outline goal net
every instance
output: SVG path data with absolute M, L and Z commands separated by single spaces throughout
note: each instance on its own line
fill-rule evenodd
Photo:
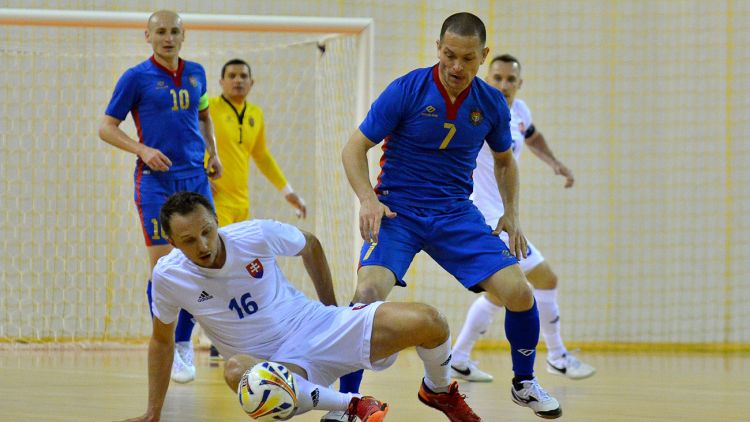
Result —
M 121 14 L 138 16 L 129 27 L 36 25 L 0 25 L 0 57 L 4 70 L 0 76 L 3 95 L 0 100 L 0 195 L 2 202 L 0 213 L 0 342 L 125 342 L 144 339 L 151 329 L 145 293 L 149 265 L 133 197 L 133 170 L 136 157 L 98 140 L 98 127 L 118 78 L 125 70 L 148 58 L 152 53 L 142 34 L 148 14 Z M 364 104 L 370 100 L 362 78 L 367 72 L 365 33 L 329 33 L 324 25 L 296 27 L 289 23 L 255 32 L 227 24 L 229 30 L 209 29 L 191 30 L 191 19 L 185 14 L 186 39 L 181 52 L 183 58 L 201 63 L 206 70 L 210 96 L 219 95 L 220 68 L 228 59 L 241 58 L 251 63 L 255 83 L 248 100 L 264 108 L 269 146 L 288 180 L 308 204 L 308 219 L 299 221 L 281 195 L 253 165 L 249 179 L 252 217 L 284 220 L 317 234 L 326 250 L 339 300 L 352 297 L 356 259 L 352 250 L 355 209 L 339 156 Z M 317 297 L 300 259 L 280 259 L 287 277 L 311 298 Z M 132 138 L 137 139 L 131 115 L 120 125 Z

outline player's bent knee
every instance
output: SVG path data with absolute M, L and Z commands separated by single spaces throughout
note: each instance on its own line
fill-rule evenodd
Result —
M 557 275 L 553 272 L 550 271 L 547 277 L 546 278 L 545 289 L 553 289 L 557 288 L 558 283 L 558 279 Z
M 558 278 L 550 266 L 544 261 L 525 274 L 535 289 L 547 290 L 556 288 L 558 284 Z
M 447 319 L 439 310 L 432 306 L 424 304 L 413 304 L 419 308 L 417 310 L 420 316 L 421 321 L 419 325 L 420 332 L 425 334 L 421 345 L 428 348 L 434 348 L 446 341 L 449 336 L 450 331 Z
M 534 300 L 533 291 L 531 287 L 527 282 L 517 284 L 516 288 L 512 289 L 506 300 L 506 308 L 511 311 L 516 312 L 520 312 L 528 310 L 533 307 Z
M 386 299 L 380 292 L 380 291 L 374 284 L 365 283 L 357 286 L 353 303 L 361 303 L 368 304 L 377 301 Z

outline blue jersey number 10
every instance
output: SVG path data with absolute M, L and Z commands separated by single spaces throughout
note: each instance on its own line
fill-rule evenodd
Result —
M 172 96 L 173 101 L 173 105 L 172 110 L 177 111 L 180 109 L 188 109 L 190 105 L 189 92 L 185 89 L 180 89 L 178 93 L 173 89 L 171 89 L 170 92 Z

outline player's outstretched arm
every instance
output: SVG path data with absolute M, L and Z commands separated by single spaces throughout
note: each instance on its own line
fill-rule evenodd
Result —
M 293 191 L 282 171 L 271 152 L 266 142 L 264 125 L 260 123 L 255 144 L 251 153 L 253 160 L 260 171 L 275 187 L 281 191 L 286 201 L 295 208 L 295 212 L 298 218 L 306 218 L 307 212 L 306 204 L 303 198 Z
M 212 179 L 217 179 L 222 176 L 223 168 L 219 159 L 213 127 L 212 121 L 210 115 L 209 109 L 206 108 L 199 112 L 199 126 L 206 145 L 206 148 L 209 156 L 207 164 L 207 168 L 208 176 Z
M 118 148 L 135 154 L 154 171 L 167 171 L 172 164 L 168 157 L 158 150 L 147 146 L 130 138 L 119 126 L 122 121 L 111 116 L 105 115 L 101 123 L 99 130 L 99 137 L 105 142 Z
M 564 164 L 557 159 L 549 147 L 543 134 L 539 131 L 535 131 L 530 137 L 525 140 L 526 144 L 533 153 L 540 159 L 551 167 L 556 175 L 560 175 L 566 178 L 565 188 L 569 188 L 573 186 L 574 182 L 574 177 L 572 171 L 567 168 Z
M 162 323 L 158 318 L 153 317 L 153 331 L 149 345 L 148 358 L 148 368 L 149 388 L 148 403 L 146 413 L 140 417 L 129 419 L 123 422 L 142 422 L 140 421 L 156 422 L 160 420 L 161 412 L 169 383 L 174 351 L 174 337 L 175 323 L 167 324 Z
M 397 215 L 378 200 L 369 179 L 369 168 L 367 158 L 367 151 L 375 145 L 358 128 L 352 135 L 342 151 L 342 161 L 348 180 L 360 202 L 360 210 L 359 223 L 361 236 L 364 241 L 377 243 L 379 230 L 383 215 L 389 218 L 393 218 Z
M 320 301 L 326 305 L 337 305 L 335 296 L 330 268 L 322 246 L 316 236 L 311 233 L 301 230 L 305 237 L 306 243 L 304 248 L 297 254 L 302 257 L 306 270 L 314 285 Z
M 509 239 L 508 246 L 511 254 L 520 259 L 521 257 L 526 258 L 527 252 L 527 247 L 526 240 L 520 229 L 518 205 L 519 179 L 519 175 L 517 163 L 510 148 L 503 152 L 493 152 L 494 164 L 494 172 L 498 188 L 503 202 L 504 210 L 504 214 L 499 221 L 497 226 L 493 234 L 498 234 L 502 231 L 507 232 Z

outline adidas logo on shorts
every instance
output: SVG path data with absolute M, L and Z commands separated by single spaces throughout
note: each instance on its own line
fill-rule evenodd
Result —
M 213 298 L 213 296 L 208 293 L 204 290 L 202 292 L 197 300 L 199 303 Z

